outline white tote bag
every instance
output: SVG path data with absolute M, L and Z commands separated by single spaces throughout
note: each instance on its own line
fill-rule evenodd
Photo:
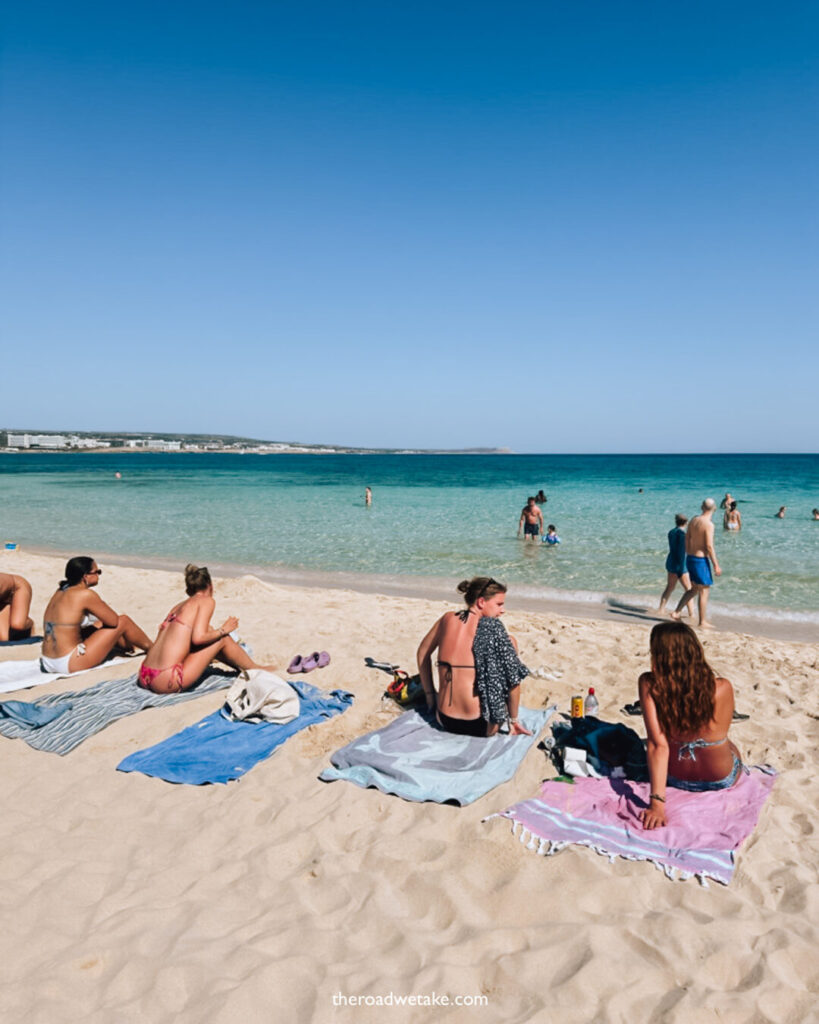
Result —
M 285 724 L 298 717 L 300 708 L 298 695 L 288 683 L 273 673 L 260 669 L 249 670 L 247 680 L 240 678 L 233 684 L 226 696 L 226 703 L 230 712 L 229 717 L 234 720 L 265 722 Z

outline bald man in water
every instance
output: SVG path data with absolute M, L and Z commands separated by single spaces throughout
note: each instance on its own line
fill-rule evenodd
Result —
M 692 586 L 681 598 L 676 610 L 670 614 L 672 619 L 680 619 L 681 613 L 696 594 L 698 599 L 699 627 L 707 629 L 714 628 L 706 617 L 710 588 L 713 582 L 711 567 L 713 565 L 713 575 L 720 577 L 721 571 L 713 546 L 714 530 L 712 519 L 716 506 L 714 499 L 708 498 L 703 501 L 701 514 L 692 518 L 688 525 L 686 533 L 686 565 Z

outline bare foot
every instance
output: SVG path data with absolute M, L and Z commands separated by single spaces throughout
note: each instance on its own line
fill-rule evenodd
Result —
M 702 629 L 714 629 L 715 627 L 708 621 L 698 622 L 698 627 Z
M 672 611 L 671 613 L 670 611 L 670 618 L 676 621 L 679 621 L 681 617 L 680 613 L 676 611 Z

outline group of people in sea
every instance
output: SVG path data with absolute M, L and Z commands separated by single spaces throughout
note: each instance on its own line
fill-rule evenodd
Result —
M 679 582 L 685 591 L 670 616 L 678 620 L 685 610 L 692 616 L 693 612 L 691 605 L 696 597 L 698 608 L 698 625 L 709 630 L 713 626 L 707 619 L 708 600 L 714 576 L 719 577 L 722 572 L 714 548 L 714 528 L 713 519 L 717 506 L 714 498 L 706 498 L 701 505 L 701 513 L 691 519 L 680 513 L 675 516 L 675 526 L 668 534 L 668 553 L 666 561 L 667 582 L 659 603 L 659 613 L 665 612 L 667 603 Z M 724 510 L 723 531 L 738 533 L 742 528 L 742 519 L 734 497 L 728 491 L 719 505 Z M 787 506 L 781 506 L 775 517 L 784 519 Z M 819 521 L 819 509 L 812 509 L 812 519 Z
M 43 672 L 70 674 L 98 666 L 113 653 L 131 654 L 139 650 L 146 653 L 138 674 L 138 685 L 156 693 L 171 693 L 189 689 L 199 680 L 211 662 L 218 660 L 237 670 L 270 669 L 274 666 L 257 665 L 231 634 L 237 629 L 238 619 L 229 616 L 219 628 L 210 625 L 215 607 L 212 582 L 208 569 L 188 564 L 184 573 L 186 597 L 177 603 L 163 620 L 153 641 L 130 616 L 116 612 L 95 593 L 103 571 L 94 558 L 77 555 L 66 563 L 65 576 L 48 602 L 44 614 L 42 648 L 40 662 Z M 33 622 L 29 614 L 32 595 L 31 585 L 22 576 L 0 573 L 0 641 L 28 638 L 32 634 Z
M 95 592 L 104 571 L 93 557 L 77 556 L 67 561 L 64 578 L 48 601 L 44 614 L 41 666 L 44 671 L 67 674 L 98 666 L 113 653 L 145 652 L 137 677 L 137 685 L 157 693 L 174 693 L 191 688 L 215 659 L 237 670 L 262 669 L 275 670 L 275 666 L 257 665 L 233 636 L 239 621 L 231 615 L 217 628 L 211 622 L 216 608 L 209 569 L 189 564 L 184 571 L 185 595 L 164 618 L 153 641 L 129 615 L 116 612 Z M 650 830 L 666 824 L 664 805 L 667 785 L 700 792 L 733 786 L 742 767 L 738 752 L 727 736 L 733 712 L 733 691 L 729 680 L 716 677 L 706 661 L 702 647 L 693 629 L 678 620 L 655 625 L 650 638 L 651 669 L 639 677 L 639 694 L 647 732 L 647 755 L 651 794 L 642 825 Z M 460 735 L 488 738 L 503 729 L 513 735 L 532 735 L 519 718 L 520 684 L 530 672 L 519 657 L 517 643 L 500 621 L 505 609 L 507 586 L 493 578 L 480 576 L 457 585 L 466 607 L 443 614 L 422 639 L 416 654 L 426 705 L 444 731 Z M 31 635 L 31 586 L 20 576 L 0 573 L 0 640 Z M 438 688 L 433 683 L 432 660 L 437 651 Z M 705 519 L 715 506 L 703 502 Z M 710 541 L 695 541 L 710 550 Z
M 522 529 L 525 541 L 536 541 L 539 535 L 544 531 L 544 518 L 540 506 L 548 500 L 541 488 L 536 496 L 528 497 L 527 504 L 523 507 L 518 524 L 518 538 L 521 534 Z M 546 532 L 542 537 L 542 543 L 550 545 L 561 544 L 555 524 L 549 524 L 546 528 Z

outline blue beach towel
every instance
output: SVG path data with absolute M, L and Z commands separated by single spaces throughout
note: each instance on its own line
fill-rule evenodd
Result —
M 229 687 L 236 675 L 213 669 L 190 690 L 172 694 L 156 694 L 137 686 L 137 674 L 124 679 L 105 680 L 82 691 L 52 694 L 33 702 L 0 701 L 0 711 L 13 704 L 12 715 L 0 716 L 0 733 L 10 738 L 21 738 L 33 748 L 61 755 L 68 754 L 86 739 L 100 731 L 116 720 L 150 707 L 169 706 Z M 60 709 L 59 717 L 42 725 L 34 724 L 37 710 Z M 20 705 L 27 705 L 32 710 L 21 714 Z
M 69 702 L 56 707 L 39 707 L 34 703 L 23 701 L 11 700 L 0 703 L 0 718 L 4 718 L 30 728 L 39 728 L 49 723 L 71 709 L 72 705 Z
M 38 644 L 42 642 L 43 638 L 41 635 L 37 635 L 14 640 L 0 641 L 0 647 L 19 646 L 33 644 Z
M 325 769 L 319 777 L 323 781 L 347 780 L 362 787 L 372 786 L 410 801 L 454 802 L 459 805 L 469 804 L 512 777 L 556 709 L 534 710 L 521 707 L 518 715 L 522 722 L 532 733 L 531 737 L 501 734 L 486 738 L 457 735 L 444 731 L 429 712 L 415 710 L 406 712 L 386 727 L 359 738 L 331 755 L 332 768 Z
M 210 783 L 226 783 L 243 775 L 259 762 L 265 759 L 292 735 L 314 724 L 344 712 L 353 702 L 353 695 L 341 689 L 326 693 L 306 682 L 289 681 L 289 685 L 298 693 L 300 705 L 299 717 L 286 724 L 234 721 L 222 709 L 155 745 L 129 755 L 117 766 L 119 771 L 127 772 L 136 771 L 171 782 L 199 785 Z

